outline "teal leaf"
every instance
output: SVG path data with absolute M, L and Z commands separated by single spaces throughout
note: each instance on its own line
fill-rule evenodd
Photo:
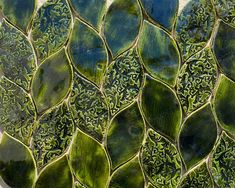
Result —
M 23 144 L 19 141 L 9 135 L 5 132 L 4 132 L 1 139 L 0 144 L 0 175 L 5 182 L 7 184 L 11 187 L 24 188 L 31 188 L 35 180 L 36 176 L 36 165 L 31 153 L 29 149 Z

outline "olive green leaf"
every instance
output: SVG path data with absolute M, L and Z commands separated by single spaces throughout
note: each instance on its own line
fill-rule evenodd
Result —
M 34 76 L 32 86 L 32 93 L 38 112 L 41 113 L 50 108 L 56 105 L 62 101 L 65 98 L 69 91 L 72 79 L 72 69 L 64 49 L 62 49 L 52 56 L 44 61 L 39 67 L 37 70 L 36 74 Z
M 103 147 L 98 142 L 87 135 L 83 133 L 79 130 L 77 130 L 76 134 L 73 141 L 70 152 L 70 162 L 74 173 L 76 178 L 84 184 L 90 188 L 103 188 L 106 186 L 108 178 L 109 178 L 109 173 L 110 169 L 107 155 Z
M 2 136 L 2 138 L 0 142 L 0 175 L 5 182 L 5 183 L 11 187 L 24 188 L 31 188 L 35 180 L 36 176 L 36 165 L 31 153 L 29 149 L 24 144 L 12 137 L 8 134 L 5 131 Z
M 112 161 L 112 167 L 115 168 L 121 164 L 125 162 L 132 157 L 139 151 L 142 141 L 144 137 L 144 128 L 145 126 L 140 112 L 137 103 L 135 103 L 135 104 L 131 106 L 117 115 L 112 121 L 108 132 L 107 139 L 107 145 L 108 151 Z
M 179 138 L 179 143 L 180 151 L 185 162 L 187 167 L 189 168 L 191 167 L 208 155 L 211 151 L 216 140 L 217 136 L 217 126 L 209 103 L 206 106 L 199 110 L 194 113 L 186 119 L 182 128 Z
M 74 28 L 68 47 L 68 50 L 73 63 L 77 70 L 85 76 L 90 80 L 94 82 L 98 85 L 100 85 L 103 76 L 107 65 L 107 53 L 104 42 L 103 41 L 99 35 L 91 28 L 85 24 L 80 21 L 76 19 L 75 21 Z
M 53 162 L 44 168 L 41 172 L 36 182 L 35 187 L 36 188 L 47 188 L 45 187 L 52 188 L 73 188 L 73 178 L 68 161 L 67 157 L 65 154 L 64 156 L 54 162 Z
M 141 23 L 141 11 L 138 3 L 137 0 L 114 0 L 110 6 L 106 15 L 103 28 L 106 41 L 112 53 L 113 57 L 117 57 L 120 54 L 126 50 L 131 47 L 137 36 L 138 35 Z
M 70 32 L 71 26 L 71 13 L 68 5 L 66 0 L 47 0 L 38 10 L 36 15 L 33 20 L 32 29 L 32 38 L 34 45 L 35 45 L 37 54 L 39 59 L 42 61 L 49 56 L 54 53 L 58 51 L 64 45 L 68 38 Z
M 165 138 L 160 135 L 156 132 L 155 132 L 151 129 L 149 129 L 147 136 L 147 137 L 141 150 L 141 161 L 143 169 L 149 180 L 154 186 L 159 187 L 170 188 L 168 187 L 174 188 L 176 187 L 180 180 L 181 168 L 181 163 L 180 156 L 175 146 L 171 143 Z

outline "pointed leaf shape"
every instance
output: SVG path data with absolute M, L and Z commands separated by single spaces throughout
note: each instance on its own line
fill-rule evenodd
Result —
M 38 57 L 41 61 L 42 61 L 49 56 L 57 51 L 64 45 L 68 38 L 70 32 L 71 26 L 71 13 L 69 7 L 66 0 L 47 0 L 39 9 L 34 19 L 33 18 L 32 31 L 32 39 L 35 46 Z
M 191 56 L 205 47 L 205 46 L 207 42 L 210 38 L 215 23 L 216 17 L 211 1 L 205 0 L 190 0 L 190 1 L 183 9 L 181 13 L 178 18 L 176 29 L 176 39 L 178 40 L 180 49 L 184 60 L 188 59 Z
M 182 128 L 179 138 L 179 143 L 180 151 L 185 162 L 187 167 L 189 168 L 191 167 L 208 155 L 212 149 L 217 137 L 217 131 L 216 122 L 212 113 L 210 105 L 209 104 L 204 107 L 190 116 L 188 118 L 185 122 Z
M 235 187 L 235 180 L 234 182 L 235 176 L 235 140 L 229 136 L 223 131 L 220 137 L 212 154 L 211 165 L 211 170 L 213 179 L 220 188 Z
M 65 103 L 53 109 L 49 112 L 45 113 L 39 120 L 34 131 L 33 138 L 33 150 L 36 161 L 39 167 L 43 166 L 57 158 L 66 150 L 69 145 L 72 138 L 72 136 L 74 132 L 74 126 L 71 115 Z
M 155 21 L 167 28 L 169 30 L 171 30 L 173 26 L 178 10 L 178 6 L 179 4 L 178 0 L 140 0 L 144 9 L 149 16 Z
M 154 186 L 159 187 L 176 187 L 179 182 L 180 178 L 181 170 L 181 163 L 180 156 L 175 146 L 168 141 L 168 140 L 152 130 L 153 129 L 149 129 L 145 142 L 141 150 L 141 161 L 143 169 L 149 180 Z
M 114 172 L 111 178 L 109 188 L 144 188 L 144 183 L 145 185 L 143 173 L 141 168 L 140 165 L 138 157 L 136 157 L 130 161 L 122 166 Z
M 208 170 L 205 162 L 204 162 L 191 171 L 190 171 L 185 175 L 184 175 L 182 179 L 179 187 L 182 188 L 213 188 L 213 181 Z
M 23 143 L 28 144 L 29 144 L 30 137 L 32 132 L 33 125 L 35 117 L 35 109 L 32 101 L 28 95 L 28 94 L 23 91 L 24 90 L 20 88 L 14 84 L 3 77 L 0 80 L 0 130 L 6 131 L 7 133 L 23 142 Z
M 76 19 L 72 35 L 69 44 L 68 48 L 70 56 L 74 65 L 78 71 L 88 78 L 90 80 L 94 82 L 98 85 L 100 85 L 103 76 L 106 68 L 107 62 L 107 53 L 104 42 L 103 41 L 99 35 L 91 28 L 80 21 Z
M 74 82 L 70 98 L 69 99 L 69 107 L 72 113 L 74 122 L 76 126 L 86 133 L 97 139 L 98 141 L 102 141 L 104 133 L 105 133 L 108 122 L 108 109 L 104 96 L 101 92 L 96 86 L 82 78 L 76 73 L 74 75 Z
M 81 0 L 70 0 L 71 3 L 77 14 L 87 22 L 98 30 L 100 28 L 103 16 L 104 16 L 106 8 L 106 0 L 85 0 L 87 1 Z
M 110 166 L 109 168 L 108 158 L 106 153 L 103 147 L 96 141 L 79 130 L 77 130 L 74 140 L 71 147 L 70 156 L 70 160 L 72 168 L 76 178 L 80 181 L 87 186 L 91 188 L 102 188 L 106 186 L 109 176 Z
M 136 154 L 139 150 L 142 143 L 142 141 L 144 137 L 144 128 L 145 126 L 140 112 L 137 103 L 134 104 L 116 116 L 111 123 L 108 133 L 107 138 L 107 145 L 108 151 L 112 161 L 113 168 L 115 168 L 121 164 L 125 162 Z
M 26 36 L 7 22 L 4 18 L 0 26 L 0 41 L 1 39 L 0 48 L 0 76 L 4 75 L 6 77 L 26 90 L 29 90 L 30 84 L 33 74 L 33 73 L 36 68 L 35 59 L 32 45 L 29 42 Z
M 179 74 L 177 82 L 177 92 L 184 111 L 188 114 L 192 112 L 200 107 L 205 104 L 211 95 L 212 91 L 214 88 L 217 77 L 217 67 L 215 62 L 214 57 L 210 49 L 206 48 L 189 59 L 182 67 Z
M 143 88 L 141 100 L 141 105 L 145 118 L 150 125 L 155 129 L 165 134 L 174 140 L 178 135 L 180 127 L 182 116 L 182 114 L 179 102 L 177 99 L 175 94 L 170 88 L 163 84 L 150 78 L 148 75 L 146 78 L 145 87 Z
M 131 49 L 120 56 L 115 61 L 110 64 L 106 73 L 105 78 L 103 85 L 103 89 L 105 94 L 106 95 L 110 110 L 112 115 L 116 114 L 117 112 L 126 107 L 131 103 L 132 103 L 139 93 L 141 88 L 144 77 L 143 73 L 143 69 L 140 62 L 139 58 L 135 49 Z
M 68 93 L 71 84 L 72 78 L 72 70 L 64 49 L 63 49 L 58 52 L 49 58 L 44 61 L 38 68 L 33 80 L 32 87 L 32 92 L 34 100 L 35 101 L 38 112 L 40 113 L 56 105 L 62 101 Z
M 68 160 L 66 155 L 63 156 L 63 157 L 47 166 L 42 170 L 35 185 L 35 188 L 46 188 L 44 187 L 53 188 L 73 188 L 73 178 L 69 165 Z
M 35 180 L 36 176 L 36 166 L 31 153 L 29 149 L 23 144 L 9 135 L 5 132 L 4 131 L 0 144 L 0 176 L 2 177 L 6 184 L 7 184 L 11 187 L 24 188 L 31 188 Z
M 234 53 L 235 49 L 235 44 L 234 46 L 235 40 L 235 28 L 231 27 L 223 22 L 221 20 L 220 24 L 216 37 L 214 44 L 214 51 L 221 68 L 226 75 L 233 79 L 235 79 L 235 67 L 234 63 L 235 55 Z
M 138 35 L 141 23 L 141 11 L 138 3 L 137 0 L 114 0 L 110 7 L 109 8 L 105 18 L 104 25 L 104 33 L 106 40 L 107 43 L 112 53 L 113 57 L 117 56 L 129 48 L 133 43 Z

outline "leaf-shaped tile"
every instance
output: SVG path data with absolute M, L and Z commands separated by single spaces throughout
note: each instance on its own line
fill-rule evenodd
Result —
M 190 1 L 183 9 L 181 13 L 178 18 L 176 29 L 176 37 L 179 43 L 179 46 L 184 60 L 188 59 L 191 56 L 202 49 L 210 38 L 215 22 L 215 12 L 211 3 L 211 1 L 205 0 L 190 0 Z
M 112 176 L 110 181 L 109 188 L 144 188 L 144 178 L 142 170 L 140 166 L 139 159 L 140 158 L 136 157 L 130 161 L 119 168 L 114 172 Z
M 34 19 L 33 18 L 32 31 L 32 39 L 35 46 L 38 57 L 42 62 L 45 58 L 46 58 L 60 49 L 65 43 L 66 42 L 70 32 L 71 26 L 71 13 L 69 7 L 66 0 L 47 0 L 39 9 Z
M 74 132 L 74 125 L 72 120 L 71 115 L 65 103 L 57 107 L 46 113 L 41 117 L 40 118 L 36 125 L 33 136 L 33 143 L 32 141 L 33 148 L 33 152 L 37 163 L 39 167 L 43 166 L 57 158 L 66 150 L 69 145 L 72 138 L 72 136 Z
M 102 19 L 105 13 L 106 7 L 106 0 L 70 0 L 71 3 L 76 12 L 76 14 L 87 22 L 91 25 L 97 29 L 99 29 L 100 28 Z
M 31 20 L 36 6 L 35 4 L 35 0 L 1 0 L 0 3 L 0 8 L 5 17 L 13 24 L 17 26 L 25 32 L 27 31 L 28 27 L 29 24 Z
M 72 172 L 71 172 L 67 157 L 65 154 L 64 156 L 52 163 L 45 167 L 41 172 L 39 176 L 35 185 L 35 188 L 47 188 L 45 187 L 52 188 L 73 188 L 73 179 Z
M 9 135 L 5 132 L 4 131 L 2 138 L 0 142 L 0 176 L 2 177 L 6 184 L 7 184 L 11 187 L 24 188 L 31 188 L 35 180 L 36 176 L 36 166 L 31 153 L 29 149 L 23 144 Z
M 26 90 L 29 90 L 30 84 L 30 82 L 32 78 L 33 73 L 36 67 L 34 54 L 32 45 L 29 42 L 26 36 L 21 32 L 11 25 L 10 25 L 4 18 L 0 26 L 0 42 L 1 40 L 0 47 L 0 71 L 2 75 L 3 75 Z
M 163 30 L 157 27 L 146 21 L 144 21 L 143 28 L 138 41 L 138 49 L 139 53 L 148 72 L 154 77 L 162 80 L 166 82 L 171 85 L 174 85 L 175 83 L 176 78 L 180 60 L 179 53 L 177 49 L 176 44 L 170 36 Z
M 214 88 L 217 77 L 217 68 L 216 63 L 214 59 L 214 56 L 210 49 L 206 48 L 193 56 L 183 65 L 180 71 L 177 82 L 177 93 L 179 97 L 180 101 L 185 112 L 188 114 L 200 107 L 207 102 Z
M 85 76 L 90 80 L 94 82 L 98 85 L 100 85 L 103 76 L 107 65 L 107 52 L 104 43 L 98 33 L 88 26 L 80 21 L 76 19 L 75 22 L 73 32 L 69 43 L 68 50 L 73 63 L 77 70 Z
M 87 188 L 81 184 L 81 183 L 77 181 L 74 183 L 74 187 L 72 188 Z
M 161 132 L 165 134 L 174 140 L 177 136 L 179 131 L 182 117 L 182 114 L 179 102 L 174 92 L 168 87 L 162 83 L 154 80 L 147 76 L 146 79 L 145 86 L 142 91 L 141 104 L 141 105 L 145 118 L 150 125 L 156 130 Z
M 115 117 L 111 123 L 108 133 L 107 138 L 107 145 L 108 151 L 112 161 L 112 167 L 115 168 L 132 157 L 137 153 L 140 148 L 142 141 L 144 137 L 144 128 L 145 126 L 140 112 L 137 103 L 134 104 L 120 113 Z
M 107 155 L 104 149 L 101 144 L 98 143 L 98 142 L 87 135 L 83 133 L 79 130 L 77 130 L 76 134 L 73 141 L 70 152 L 70 162 L 74 173 L 76 178 L 80 181 L 87 186 L 91 188 L 103 188 L 106 186 L 108 178 L 109 178 L 109 173 L 110 169 Z
M 179 139 L 179 143 L 180 151 L 187 167 L 189 168 L 191 167 L 208 155 L 212 149 L 217 137 L 217 126 L 209 103 L 208 105 L 197 111 L 190 116 L 185 121 L 180 134 Z
M 179 186 L 181 188 L 213 188 L 213 181 L 207 168 L 207 166 L 205 162 L 203 162 L 203 163 L 196 167 L 190 171 L 185 175 L 183 177 Z
M 74 122 L 75 120 L 75 125 L 83 131 L 88 134 L 100 141 L 101 141 L 106 130 L 106 129 L 108 122 L 108 109 L 104 96 L 101 92 L 96 86 L 82 78 L 76 73 L 74 73 L 74 83 L 69 101 L 69 106 L 73 116 Z
M 115 57 L 126 50 L 131 46 L 132 46 L 139 32 L 141 21 L 142 16 L 141 15 L 141 11 L 138 3 L 137 0 L 114 0 L 110 6 L 106 15 L 103 28 L 106 41 L 112 53 L 113 57 Z
M 167 187 L 165 188 L 172 187 L 176 187 L 180 180 L 181 168 L 181 163 L 180 156 L 175 146 L 171 143 L 168 140 L 157 133 L 150 129 L 148 132 L 146 140 L 141 150 L 141 161 L 143 168 L 143 169 L 149 180 L 154 186 L 159 187 Z
M 132 103 L 139 93 L 144 78 L 143 71 L 139 58 L 135 49 L 131 49 L 120 56 L 115 61 L 110 64 L 106 73 L 105 78 L 103 85 L 103 89 L 105 94 L 106 95 L 110 110 L 112 115 L 116 114 L 119 111 L 127 106 L 131 103 Z
M 150 183 L 149 182 L 147 188 L 156 188 Z
M 29 144 L 29 142 L 35 117 L 35 109 L 32 101 L 26 93 L 20 88 L 3 77 L 1 78 L 0 79 L 0 130 L 4 130 L 12 136 L 20 140 L 26 144 Z
M 44 61 L 39 67 L 37 70 L 36 74 L 34 76 L 32 86 L 32 93 L 38 112 L 40 113 L 56 105 L 62 101 L 65 98 L 69 91 L 72 79 L 72 69 L 64 49 L 63 49 L 58 52 L 49 58 Z
M 235 79 L 235 67 L 234 63 L 235 55 L 234 53 L 235 49 L 235 28 L 232 27 L 226 24 L 222 21 L 221 20 L 220 24 L 216 37 L 214 44 L 214 51 L 219 64 L 225 74 L 231 78 Z
M 171 30 L 173 26 L 178 10 L 179 0 L 140 0 L 144 9 L 148 15 L 149 16 L 155 21 L 167 28 L 169 30 Z

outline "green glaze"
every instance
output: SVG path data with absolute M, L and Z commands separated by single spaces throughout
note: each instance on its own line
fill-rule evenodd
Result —
M 4 131 L 0 143 L 0 175 L 5 182 L 7 184 L 11 187 L 24 188 L 31 188 L 35 180 L 36 176 L 36 166 L 34 160 L 30 151 L 26 146 L 19 141 L 12 137 Z
M 219 85 L 216 92 L 215 96 L 214 103 L 216 114 L 222 128 L 234 135 L 235 135 L 235 115 L 234 117 L 235 109 L 235 104 L 234 100 L 235 96 L 235 84 L 234 82 L 223 75 L 222 74 L 219 83 Z
M 179 101 L 177 100 L 176 96 L 172 90 L 168 87 L 160 82 L 154 80 L 147 76 L 145 84 L 145 86 L 142 91 L 141 104 L 142 109 L 146 120 L 154 129 L 163 133 L 170 137 L 170 138 L 174 140 L 177 136 L 179 132 L 182 117 L 182 113 L 180 107 Z
M 35 187 L 36 188 L 73 188 L 73 178 L 68 161 L 67 157 L 65 154 L 64 156 L 44 168 L 41 172 L 36 182 Z
M 29 90 L 31 80 L 34 72 L 36 68 L 34 52 L 32 47 L 25 35 L 10 24 L 4 19 L 3 20 L 0 26 L 0 70 L 2 75 L 3 75 L 20 86 L 26 90 Z
M 211 162 L 211 170 L 213 178 L 217 185 L 221 188 L 235 187 L 235 140 L 229 136 L 224 132 L 222 132 L 222 133 L 219 140 L 216 145 L 215 149 L 213 152 Z
M 147 187 L 148 188 L 155 188 L 150 182 Z
M 137 1 L 138 0 L 114 0 L 108 10 L 107 14 L 106 14 L 103 28 L 106 41 L 112 53 L 113 57 L 117 57 L 120 54 L 126 50 L 131 46 L 132 46 L 139 32 L 139 30 L 141 23 L 141 13 L 139 5 Z
M 90 188 L 104 188 L 106 185 L 109 177 L 109 173 L 110 169 L 107 155 L 103 147 L 96 141 L 87 135 L 83 133 L 79 130 L 77 130 L 71 147 L 70 154 L 70 161 L 75 177 L 82 183 Z
M 217 136 L 217 129 L 216 122 L 212 113 L 210 105 L 209 104 L 204 107 L 190 116 L 188 118 L 184 123 L 179 138 L 179 145 L 180 151 L 187 167 L 190 168 L 205 157 L 210 153 L 216 140 Z
M 119 168 L 115 171 L 111 177 L 109 188 L 144 188 L 144 178 L 142 170 L 140 166 L 138 157 L 136 157 L 130 161 Z
M 175 83 L 176 78 L 180 60 L 179 53 L 177 49 L 176 45 L 172 38 L 163 30 L 157 27 L 146 21 L 144 21 L 143 28 L 138 41 L 138 47 L 139 53 L 148 72 L 154 77 L 162 80 L 173 86 Z
M 75 22 L 73 32 L 69 43 L 68 50 L 73 63 L 77 70 L 85 76 L 90 80 L 94 82 L 98 85 L 100 85 L 103 76 L 107 65 L 107 54 L 106 50 L 105 45 L 100 36 L 91 28 L 85 24 L 76 19 Z
M 39 67 L 36 72 L 33 79 L 32 86 L 32 93 L 38 112 L 40 113 L 50 108 L 59 103 L 65 98 L 69 91 L 72 79 L 72 72 L 70 64 L 64 49 L 63 49 L 58 52 L 49 58 L 44 61 Z
M 28 27 L 29 24 L 32 18 L 35 8 L 35 0 L 1 0 L 0 3 L 0 9 L 2 9 L 2 12 L 7 19 L 13 24 L 20 28 L 21 29 L 25 32 L 27 31 Z
M 64 45 L 68 38 L 70 32 L 71 26 L 71 13 L 69 7 L 66 0 L 47 0 L 39 9 L 33 20 L 32 27 L 32 39 L 35 46 L 38 58 L 42 61 L 48 57 L 49 56 L 58 51 Z
M 151 129 L 149 129 L 147 136 L 147 137 L 141 150 L 141 161 L 143 169 L 148 178 L 148 179 L 154 186 L 159 187 L 170 188 L 168 187 L 175 188 L 179 182 L 180 178 L 181 170 L 181 163 L 180 156 L 175 146 L 171 143 L 165 138 Z
M 108 133 L 107 138 L 107 148 L 112 161 L 112 167 L 115 168 L 121 164 L 125 162 L 136 154 L 140 148 L 142 141 L 144 137 L 144 123 L 140 112 L 137 103 L 135 103 L 130 107 L 120 113 L 115 117 L 111 123 Z
M 76 73 L 74 73 L 74 81 L 71 94 L 69 100 L 69 107 L 70 109 L 76 126 L 86 133 L 97 139 L 97 140 L 101 142 L 105 133 L 107 125 L 108 125 L 108 109 L 104 96 L 98 88 L 93 84 L 89 82 L 81 77 Z

